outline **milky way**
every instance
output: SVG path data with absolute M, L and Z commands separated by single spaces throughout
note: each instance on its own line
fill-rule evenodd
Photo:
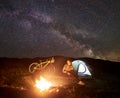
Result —
M 74 57 L 88 57 L 104 59 L 119 61 L 120 59 L 120 44 L 119 46 L 120 38 L 119 40 L 120 32 L 120 23 L 119 2 L 115 2 L 114 0 L 86 0 L 87 1 L 81 0 L 31 0 L 27 1 L 17 0 L 6 1 L 0 1 L 0 57 L 27 57 L 38 57 L 45 56 L 60 55 Z

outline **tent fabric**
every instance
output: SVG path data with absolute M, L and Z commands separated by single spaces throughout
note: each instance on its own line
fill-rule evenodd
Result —
M 84 61 L 78 60 L 74 60 L 72 63 L 73 68 L 76 73 L 77 71 L 78 76 L 91 76 L 91 74 L 89 70 L 87 65 L 86 65 Z

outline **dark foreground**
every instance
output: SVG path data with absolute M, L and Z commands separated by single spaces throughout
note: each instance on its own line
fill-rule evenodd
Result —
M 0 98 L 120 98 L 120 93 L 115 91 L 104 90 L 103 88 L 103 90 L 101 89 L 97 90 L 89 88 L 83 87 L 79 87 L 75 89 L 71 88 L 67 89 L 69 88 L 64 89 L 66 88 L 61 88 L 60 87 L 59 92 L 49 92 L 39 93 L 38 95 L 38 91 L 36 94 L 35 90 L 22 90 L 10 88 L 7 88 L 3 87 L 5 88 L 0 88 Z
M 92 68 L 92 78 L 90 79 L 81 79 L 85 84 L 85 86 L 77 85 L 79 84 L 72 82 L 75 80 L 69 80 L 63 83 L 67 84 L 68 83 L 70 85 L 64 85 L 60 87 L 56 87 L 52 88 L 48 91 L 43 93 L 39 92 L 38 90 L 31 86 L 35 85 L 34 84 L 32 81 L 32 76 L 33 75 L 29 74 L 28 68 L 31 63 L 36 62 L 40 59 L 39 58 L 35 59 L 17 59 L 1 58 L 0 61 L 0 98 L 120 98 L 120 90 L 119 85 L 120 81 L 119 74 L 119 67 L 120 63 L 118 62 L 112 62 L 99 60 L 87 59 L 83 58 L 85 59 L 80 58 L 83 60 Z M 68 77 L 63 77 L 61 73 L 60 75 L 61 69 L 67 58 L 59 57 L 55 57 L 56 60 L 55 65 L 57 69 L 56 68 L 57 75 L 58 75 L 56 79 L 52 79 L 50 80 L 57 81 L 62 81 L 63 78 L 64 82 Z

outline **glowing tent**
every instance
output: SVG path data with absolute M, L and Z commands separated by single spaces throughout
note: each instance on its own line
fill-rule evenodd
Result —
M 74 69 L 78 74 L 78 76 L 91 76 L 91 74 L 89 70 L 87 65 L 85 64 L 86 63 L 80 60 L 76 60 L 72 62 L 72 65 Z

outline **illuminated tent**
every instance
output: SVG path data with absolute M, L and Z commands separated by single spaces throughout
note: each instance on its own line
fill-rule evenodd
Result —
M 85 64 L 86 63 L 80 60 L 76 60 L 72 62 L 72 65 L 74 69 L 78 74 L 78 76 L 91 76 L 91 74 L 89 70 L 87 65 Z

